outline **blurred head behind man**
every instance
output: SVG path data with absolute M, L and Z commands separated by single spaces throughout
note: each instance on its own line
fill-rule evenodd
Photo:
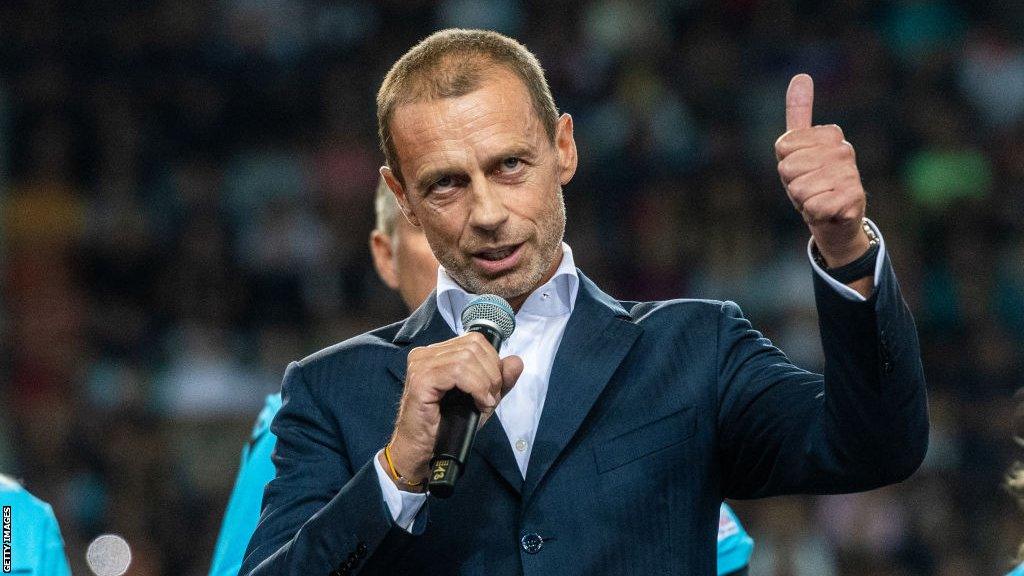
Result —
M 400 213 L 394 196 L 382 178 L 379 182 L 375 194 L 376 225 L 370 236 L 370 248 L 374 264 L 379 277 L 389 288 L 398 292 L 407 308 L 411 311 L 416 309 L 426 298 L 435 287 L 438 264 L 421 230 L 413 225 Z
M 452 278 L 470 293 L 497 293 L 517 308 L 534 289 L 551 277 L 560 263 L 565 216 L 562 188 L 574 175 L 577 159 L 572 120 L 566 113 L 559 116 L 539 63 L 519 42 L 489 31 L 451 29 L 432 34 L 398 60 L 386 76 L 377 97 L 379 136 L 387 164 L 380 171 L 411 224 L 422 229 L 434 254 Z

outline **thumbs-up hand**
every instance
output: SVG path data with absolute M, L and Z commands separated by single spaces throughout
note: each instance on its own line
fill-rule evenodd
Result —
M 789 198 L 808 226 L 820 253 L 830 268 L 835 268 L 854 261 L 869 249 L 869 240 L 861 225 L 865 210 L 866 198 L 857 167 L 853 147 L 844 138 L 842 130 L 837 125 L 824 125 L 812 126 L 813 82 L 809 75 L 800 74 L 792 78 L 786 94 L 786 131 L 775 143 L 778 171 Z

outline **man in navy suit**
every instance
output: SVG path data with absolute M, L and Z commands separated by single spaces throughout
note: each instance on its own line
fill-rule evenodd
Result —
M 572 250 L 562 240 L 566 220 L 561 188 L 571 180 L 577 166 L 572 117 L 557 112 L 537 60 L 523 46 L 494 32 L 446 30 L 425 39 L 394 64 L 378 94 L 378 122 L 387 164 L 381 171 L 409 222 L 422 228 L 440 265 L 436 290 L 408 319 L 340 343 L 289 366 L 283 384 L 284 404 L 274 422 L 276 476 L 266 490 L 260 522 L 248 547 L 241 574 L 714 574 L 717 518 L 721 499 L 865 490 L 906 479 L 919 465 L 928 443 L 925 392 L 915 328 L 898 289 L 880 233 L 864 216 L 865 198 L 851 147 L 837 126 L 811 126 L 813 88 L 808 75 L 794 77 L 786 97 L 787 131 L 776 142 L 778 169 L 789 198 L 806 222 L 826 368 L 823 376 L 799 369 L 748 324 L 734 303 L 709 301 L 623 302 L 606 295 L 574 266 Z M 439 422 L 439 401 L 453 387 L 471 395 L 483 419 L 466 470 L 452 498 L 437 500 L 422 492 Z M 463 334 L 459 313 L 474 294 L 497 293 L 516 309 L 516 329 L 499 354 L 477 334 Z
M 208 576 L 235 576 L 242 563 L 245 547 L 257 525 L 264 488 L 276 475 L 271 455 L 276 444 L 276 437 L 269 430 L 271 420 L 281 408 L 280 393 L 267 396 L 265 404 L 258 417 L 249 442 L 243 449 L 241 466 L 222 523 Z M 413 227 L 401 214 L 393 195 L 382 178 L 375 192 L 376 227 L 370 234 L 370 248 L 375 269 L 383 283 L 397 292 L 410 311 L 416 309 L 434 289 L 438 265 L 420 228 Z M 717 543 L 718 576 L 745 576 L 754 546 L 753 541 L 729 506 L 723 502 L 721 507 Z

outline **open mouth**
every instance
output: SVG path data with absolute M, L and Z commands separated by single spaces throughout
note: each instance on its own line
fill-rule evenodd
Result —
M 515 267 L 518 262 L 522 249 L 523 243 L 497 247 L 479 251 L 473 253 L 473 260 L 477 266 L 487 274 L 494 275 L 505 272 Z
M 515 245 L 476 253 L 475 256 L 482 259 L 490 261 L 500 261 L 512 254 L 519 245 Z

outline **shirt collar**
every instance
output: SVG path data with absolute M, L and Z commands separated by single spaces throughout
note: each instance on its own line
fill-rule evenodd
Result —
M 551 279 L 531 293 L 517 313 L 517 317 L 524 315 L 552 317 L 572 314 L 579 287 L 579 279 L 576 269 L 571 248 L 563 241 L 561 262 Z M 439 266 L 437 275 L 436 302 L 439 311 L 446 322 L 457 335 L 462 332 L 461 312 L 475 295 L 468 293 L 449 276 L 443 266 Z

